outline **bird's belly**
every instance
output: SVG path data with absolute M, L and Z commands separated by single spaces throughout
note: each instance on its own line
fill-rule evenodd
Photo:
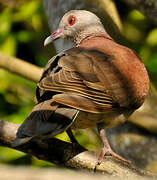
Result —
M 93 128 L 97 126 L 97 124 L 103 122 L 105 127 L 106 128 L 110 128 L 115 126 L 125 121 L 125 119 L 124 115 L 118 112 L 101 113 L 92 113 L 81 111 L 80 110 L 72 125 L 71 126 L 72 129 L 78 129 Z

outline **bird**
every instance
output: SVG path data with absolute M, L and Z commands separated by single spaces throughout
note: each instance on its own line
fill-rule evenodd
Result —
M 110 155 L 123 161 L 128 162 L 130 161 L 121 156 L 112 149 L 106 135 L 106 129 L 117 126 L 126 121 L 130 115 L 142 105 L 149 91 L 150 81 L 145 65 L 137 54 L 131 49 L 125 46 L 118 44 L 106 31 L 99 17 L 90 11 L 84 10 L 69 10 L 62 18 L 59 24 L 58 29 L 45 39 L 44 46 L 45 46 L 60 38 L 64 39 L 68 39 L 72 41 L 76 44 L 75 46 L 58 54 L 50 59 L 45 67 L 42 75 L 37 85 L 36 94 L 38 103 L 34 107 L 32 111 L 19 128 L 16 135 L 16 138 L 13 143 L 13 146 L 19 146 L 29 141 L 34 138 L 44 138 L 53 137 L 65 131 L 66 131 L 69 136 L 72 143 L 78 143 L 73 134 L 72 130 L 92 128 L 97 128 L 99 134 L 102 141 L 102 147 L 101 152 L 98 158 L 98 164 L 101 164 L 105 155 Z

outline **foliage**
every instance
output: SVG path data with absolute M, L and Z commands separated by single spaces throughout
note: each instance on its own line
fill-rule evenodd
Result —
M 1 7 L 0 20 L 0 51 L 1 51 L 9 55 L 16 56 L 23 59 L 28 61 L 37 65 L 44 66 L 49 58 L 46 51 L 42 50 L 42 46 L 43 40 L 49 32 L 48 33 L 48 28 L 47 21 L 42 5 L 42 1 L 38 0 L 34 0 L 25 3 L 21 6 L 17 8 L 7 6 L 5 7 Z M 17 123 L 21 123 L 28 115 L 35 103 L 35 94 L 36 84 L 16 75 L 14 75 L 1 69 L 0 70 L 0 118 Z M 27 156 L 23 159 L 23 153 L 0 147 L 0 162 L 2 163 L 19 164 L 20 162 L 26 164 L 38 164 L 35 159 Z M 55 52 L 54 50 L 51 52 Z M 41 49 L 41 51 L 38 50 Z

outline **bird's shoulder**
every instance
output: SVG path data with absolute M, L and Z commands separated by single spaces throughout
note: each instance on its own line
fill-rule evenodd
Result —
M 84 83 L 88 86 L 87 84 L 92 84 L 93 82 L 95 87 L 99 86 L 100 90 L 106 90 L 107 86 L 106 82 L 104 78 L 113 72 L 109 72 L 111 68 L 109 67 L 110 65 L 109 61 L 112 61 L 112 56 L 99 50 L 95 47 L 74 47 L 57 55 L 51 59 L 49 61 L 45 67 L 44 70 L 43 74 L 38 84 L 39 88 L 45 88 L 47 87 L 43 87 L 43 84 L 48 81 L 52 83 L 52 79 L 53 81 L 62 83 L 61 80 L 65 81 L 72 84 L 76 81 L 81 82 L 79 83 Z

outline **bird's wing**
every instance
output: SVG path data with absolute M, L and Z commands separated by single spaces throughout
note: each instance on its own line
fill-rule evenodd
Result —
M 49 134 L 53 136 L 66 130 L 72 123 L 75 118 L 74 118 L 78 111 L 77 110 L 82 110 L 87 112 L 98 113 L 107 113 L 112 111 L 119 110 L 119 102 L 114 100 L 113 91 L 115 89 L 121 91 L 121 85 L 119 88 L 119 83 L 116 78 L 117 76 L 116 71 L 111 67 L 112 57 L 110 55 L 103 53 L 94 48 L 73 48 L 65 52 L 56 56 L 50 60 L 45 68 L 41 79 L 38 84 L 37 93 L 38 104 L 35 106 L 30 114 L 18 130 L 17 135 L 17 139 L 14 144 L 17 145 L 24 143 L 27 139 L 27 137 L 31 137 Z
M 61 57 L 65 55 L 64 53 L 60 53 L 50 59 L 46 65 L 44 69 L 43 73 L 39 81 L 39 84 L 41 80 L 42 82 L 42 79 L 49 76 L 50 75 L 52 75 L 57 72 L 60 67 L 58 66 L 58 62 Z M 55 93 L 47 91 L 46 91 L 43 89 L 39 89 L 38 85 L 36 91 L 36 97 L 38 101 L 38 102 L 42 102 L 51 98 Z
M 50 135 L 52 137 L 66 130 L 72 123 L 75 116 L 76 113 L 77 115 L 77 110 L 75 109 L 70 108 L 61 106 L 52 99 L 52 96 L 55 94 L 52 92 L 50 92 L 46 90 L 42 90 L 38 88 L 37 87 L 36 95 L 37 93 L 38 104 L 34 106 L 34 107 L 29 115 L 18 129 L 17 133 L 17 137 L 14 142 L 12 146 L 18 146 L 30 140 L 30 138 L 40 136 L 48 136 Z M 58 55 L 49 60 L 48 64 L 45 67 L 44 72 L 40 80 L 41 82 L 43 78 L 53 74 L 57 71 L 58 67 L 58 61 L 62 55 L 63 54 L 58 54 Z
M 94 48 L 81 48 L 77 47 L 66 51 L 64 55 L 60 56 L 58 59 L 58 67 L 55 71 L 51 72 L 50 69 L 53 69 L 54 63 L 49 63 L 49 68 L 45 71 L 49 71 L 41 80 L 38 84 L 40 91 L 49 92 L 56 92 L 58 93 L 52 97 L 56 102 L 78 109 L 89 112 L 98 113 L 103 113 L 108 111 L 112 111 L 119 106 L 118 102 L 115 102 L 112 96 L 112 93 L 108 81 L 116 81 L 112 77 L 114 73 L 110 68 L 110 64 L 108 63 L 112 57 L 99 51 Z

